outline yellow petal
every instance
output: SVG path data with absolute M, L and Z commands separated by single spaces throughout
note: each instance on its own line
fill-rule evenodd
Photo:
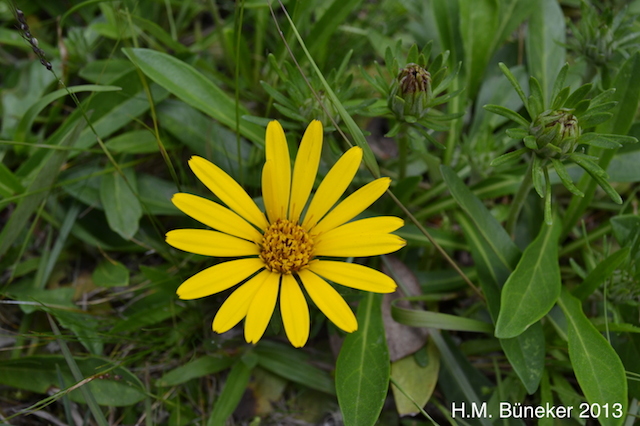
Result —
M 320 121 L 314 120 L 308 126 L 303 136 L 296 158 L 293 174 L 292 187 L 288 218 L 293 222 L 297 222 L 312 190 L 319 165 L 323 138 L 323 129 Z
M 212 324 L 213 331 L 219 333 L 223 333 L 231 329 L 237 324 L 246 316 L 252 301 L 254 300 L 256 294 L 271 272 L 264 270 L 241 286 L 232 293 L 223 304 L 217 313 Z
M 190 194 L 184 193 L 178 193 L 173 196 L 172 201 L 177 208 L 196 220 L 210 227 L 228 234 L 252 241 L 256 243 L 260 243 L 262 239 L 262 234 L 255 228 L 240 216 L 231 210 L 219 204 L 204 198 Z
M 288 206 L 291 183 L 291 167 L 288 147 L 284 131 L 279 123 L 274 120 L 268 124 L 266 132 L 265 152 L 266 156 L 266 163 L 273 163 L 266 178 L 263 170 L 263 193 L 266 184 L 273 197 L 272 202 L 272 214 L 278 215 L 275 218 L 269 215 L 269 219 L 272 223 L 279 218 L 286 218 Z
M 245 219 L 264 231 L 268 225 L 265 217 L 251 198 L 238 183 L 225 172 L 214 164 L 203 158 L 194 155 L 189 161 L 189 165 L 198 178 L 226 205 Z
M 263 167 L 262 176 L 262 187 L 263 201 L 265 206 L 265 210 L 270 223 L 273 223 L 280 218 L 285 219 L 286 215 L 279 200 L 279 196 L 277 188 L 273 183 L 274 179 L 274 161 L 266 161 Z
M 353 147 L 344 154 L 341 157 L 326 175 L 315 194 L 305 215 L 303 227 L 308 230 L 314 227 L 339 199 L 351 182 L 357 171 L 362 159 L 362 149 L 358 147 Z
M 331 211 L 311 230 L 312 234 L 317 235 L 330 230 L 347 222 L 361 213 L 378 199 L 389 187 L 391 180 L 390 178 L 379 178 L 362 187 L 346 198 Z
M 286 274 L 282 276 L 282 281 L 280 293 L 280 308 L 286 334 L 289 340 L 294 347 L 302 347 L 307 342 L 310 328 L 309 310 L 304 295 L 294 277 L 290 274 Z
M 166 242 L 175 248 L 192 253 L 209 256 L 224 257 L 246 256 L 259 254 L 259 245 L 230 235 L 215 231 L 198 229 L 179 229 L 170 231 L 166 235 Z
M 357 257 L 374 256 L 391 253 L 400 249 L 406 245 L 405 240 L 398 236 L 393 234 L 387 234 L 372 233 L 368 234 L 363 234 L 355 236 L 356 240 L 347 241 L 342 239 L 337 239 L 325 240 L 318 244 L 314 251 L 314 255 L 319 256 L 342 257 Z
M 235 285 L 256 272 L 264 266 L 264 262 L 258 258 L 245 258 L 221 263 L 208 268 L 200 272 L 183 282 L 177 290 L 177 293 L 180 299 L 189 300 L 208 296 L 225 290 Z
M 324 314 L 324 315 L 338 327 L 346 332 L 352 332 L 357 330 L 358 326 L 356 318 L 349 306 L 334 288 L 319 276 L 308 270 L 300 270 L 298 274 L 307 292 L 315 304 Z
M 310 263 L 309 269 L 324 278 L 339 284 L 349 287 L 361 290 L 379 293 L 390 293 L 396 290 L 396 284 L 390 277 L 376 270 L 362 265 L 350 263 L 324 260 L 319 260 Z
M 390 233 L 403 226 L 404 221 L 398 217 L 382 216 L 353 221 L 320 235 L 314 242 L 314 256 L 321 256 L 354 257 L 379 255 L 394 252 L 405 246 L 406 242 L 401 238 Z
M 280 279 L 280 273 L 270 272 L 256 294 L 248 310 L 245 323 L 245 338 L 248 343 L 257 343 L 264 333 L 268 325 L 274 310 L 277 299 Z

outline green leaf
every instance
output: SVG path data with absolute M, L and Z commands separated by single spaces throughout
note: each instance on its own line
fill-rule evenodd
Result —
M 327 82 L 324 76 L 316 64 L 313 58 L 307 49 L 305 44 L 297 29 L 287 13 L 287 18 L 292 27 L 295 35 L 315 73 L 321 82 L 327 96 L 345 124 L 349 132 L 354 139 L 355 143 L 363 150 L 363 161 L 375 177 L 380 177 L 380 171 L 374 155 L 362 131 L 345 108 L 331 87 Z
M 434 23 L 437 28 L 443 52 L 447 49 L 450 53 L 449 64 L 452 65 L 458 63 L 462 58 L 463 51 L 462 50 L 460 31 L 459 8 L 458 1 L 433 1 L 431 5 L 434 18 Z
M 375 425 L 382 408 L 387 394 L 390 373 L 389 354 L 386 342 L 381 312 L 381 295 L 368 293 L 360 302 L 357 313 L 358 325 L 358 330 L 348 335 L 345 339 L 336 364 L 336 389 L 338 400 L 343 416 L 345 426 L 364 425 Z
M 530 74 L 538 80 L 541 86 L 544 97 L 543 105 L 550 105 L 554 80 L 561 70 L 566 61 L 565 57 L 566 53 L 563 43 L 565 42 L 565 17 L 557 0 L 541 0 L 533 3 L 536 4 L 528 24 L 528 33 L 525 39 L 528 65 Z
M 500 290 L 512 271 L 515 267 L 515 261 L 509 266 L 502 265 L 498 260 L 497 256 L 488 244 L 482 237 L 479 230 L 471 224 L 470 220 L 464 215 L 457 213 L 456 218 L 462 229 L 468 244 L 477 269 L 480 285 L 486 298 L 490 315 L 495 322 L 499 314 L 500 304 Z M 520 335 L 510 339 L 500 339 L 500 343 L 512 367 L 529 393 L 535 392 L 544 368 L 544 358 L 545 354 L 544 347 L 544 333 L 538 321 Z
M 205 113 L 231 129 L 236 129 L 236 104 L 235 100 L 190 65 L 170 55 L 149 49 L 137 48 L 124 48 L 123 51 L 135 65 L 139 67 L 144 74 L 186 103 Z M 239 130 L 241 135 L 260 146 L 264 145 L 264 129 L 252 123 L 239 119 Z M 239 106 L 239 116 L 249 114 L 245 107 Z
M 447 187 L 458 204 L 472 221 L 484 239 L 495 254 L 503 266 L 507 268 L 512 268 L 515 264 L 520 256 L 520 252 L 504 229 L 478 198 L 473 194 L 467 186 L 450 167 L 442 165 L 440 169 Z
M 331 55 L 333 51 L 330 46 L 329 41 L 330 37 L 336 33 L 338 26 L 349 23 L 346 20 L 351 12 L 358 9 L 362 0 L 334 0 L 331 4 L 326 7 L 322 16 L 311 28 L 311 30 L 307 37 L 309 51 L 317 55 L 320 52 L 327 52 Z
M 623 145 L 616 139 L 618 139 L 617 135 L 611 135 L 615 137 L 608 137 L 609 135 L 603 135 L 596 133 L 588 133 L 581 136 L 578 140 L 578 144 L 585 144 L 606 149 L 616 149 L 621 147 Z M 627 140 L 634 140 L 631 138 Z
M 591 83 L 589 83 L 581 86 L 571 93 L 571 95 L 567 99 L 562 106 L 566 108 L 576 108 L 578 104 L 583 101 L 585 97 L 591 90 L 593 86 Z M 590 103 L 590 100 L 587 101 Z
M 44 108 L 52 102 L 69 94 L 70 93 L 78 93 L 87 91 L 94 92 L 99 92 L 118 91 L 122 89 L 117 86 L 83 85 L 79 85 L 57 90 L 44 96 L 31 106 L 22 117 L 16 129 L 14 137 L 16 141 L 26 141 L 26 136 L 28 131 L 36 118 Z
M 529 111 L 532 117 L 536 117 L 545 110 L 544 97 L 542 89 L 538 80 L 534 77 L 530 77 L 529 82 L 530 93 L 529 100 Z
M 306 387 L 320 391 L 331 395 L 335 395 L 335 386 L 333 381 L 328 373 L 308 363 L 308 356 L 304 353 L 289 346 L 276 343 L 264 340 L 260 342 L 254 350 L 259 355 L 258 362 L 259 366 L 279 376 Z
M 497 167 L 503 165 L 517 162 L 521 157 L 525 153 L 528 151 L 527 148 L 520 148 L 520 149 L 504 154 L 496 158 L 490 163 L 491 167 Z
M 579 384 L 589 404 L 598 404 L 602 407 L 607 403 L 612 411 L 615 404 L 621 404 L 623 413 L 626 413 L 628 400 L 627 389 L 627 381 L 624 367 L 618 355 L 608 342 L 596 329 L 583 312 L 580 301 L 571 295 L 568 290 L 564 288 L 558 302 L 566 317 L 569 355 L 573 369 Z M 621 425 L 624 421 L 624 415 L 619 418 L 602 416 L 598 419 L 602 425 Z
M 465 56 L 463 61 L 465 65 L 467 76 L 467 90 L 469 98 L 475 98 L 478 87 L 486 74 L 486 68 L 495 52 L 531 12 L 533 8 L 532 2 L 525 0 L 483 0 L 471 2 L 459 1 L 460 17 L 460 30 Z
M 489 104 L 484 106 L 484 109 L 490 112 L 500 115 L 509 119 L 524 127 L 528 128 L 530 124 L 529 121 L 516 112 L 512 110 L 502 106 Z
M 110 152 L 118 153 L 140 154 L 145 153 L 154 153 L 159 151 L 158 143 L 154 134 L 147 130 L 136 130 L 124 133 L 110 139 L 105 143 Z M 171 149 L 171 145 L 165 145 L 166 149 Z
M 192 379 L 214 374 L 227 369 L 233 364 L 234 359 L 226 356 L 204 356 L 195 360 L 191 361 L 168 372 L 158 379 L 156 386 L 175 386 L 186 382 Z
M 518 80 L 510 70 L 504 63 L 500 62 L 499 67 L 502 71 L 505 76 L 511 84 L 521 100 L 526 109 L 529 110 L 528 101 L 527 97 L 524 92 Z
M 616 204 L 622 204 L 622 200 L 620 196 L 610 184 L 607 180 L 608 176 L 604 170 L 597 164 L 589 159 L 588 156 L 575 152 L 569 157 L 587 172 L 609 196 Z
M 502 289 L 500 313 L 496 325 L 495 336 L 501 338 L 511 338 L 519 335 L 545 315 L 553 306 L 559 296 L 561 284 L 558 260 L 558 241 L 561 228 L 560 220 L 555 220 L 552 226 L 542 225 L 539 233 L 535 240 L 526 248 L 515 270 L 510 276 Z
M 88 387 L 98 404 L 113 407 L 133 405 L 143 400 L 146 395 L 136 376 L 123 367 L 117 366 L 104 358 L 92 357 L 73 357 L 84 378 L 92 377 L 95 379 L 82 385 Z M 12 360 L 4 360 L 0 365 L 0 383 L 19 389 L 44 394 L 53 388 L 59 388 L 61 384 L 56 369 L 60 370 L 64 382 L 64 386 L 69 387 L 76 383 L 63 356 L 59 355 L 39 355 L 37 356 L 28 356 Z M 85 402 L 79 388 L 68 393 L 72 401 Z M 62 390 L 62 394 L 67 394 L 68 390 Z
M 428 344 L 414 355 L 410 355 L 391 364 L 391 377 L 395 383 L 391 387 L 396 405 L 396 410 L 400 416 L 409 415 L 414 415 L 419 413 L 419 409 L 425 406 L 432 394 L 438 379 L 438 375 L 440 367 L 440 356 L 431 339 Z M 416 360 L 416 355 L 423 352 L 426 356 L 426 365 L 420 365 Z M 412 402 L 405 394 L 412 398 Z M 413 401 L 417 402 L 417 406 Z
M 101 200 L 106 216 L 109 227 L 123 238 L 129 240 L 135 235 L 139 227 L 139 221 L 142 216 L 142 208 L 138 199 L 130 186 L 131 185 L 135 191 L 136 187 L 135 175 L 132 173 L 126 173 L 129 185 L 122 176 L 116 172 L 112 172 L 104 175 L 101 180 L 100 195 Z
M 516 337 L 507 339 L 500 339 L 500 342 L 507 358 L 521 380 L 525 388 L 530 395 L 536 392 L 543 374 L 545 361 L 545 341 L 544 332 L 541 323 L 537 321 L 522 333 Z
M 580 285 L 573 289 L 572 295 L 580 300 L 584 300 L 590 295 L 607 279 L 612 275 L 615 270 L 619 267 L 628 259 L 630 251 L 630 247 L 627 246 L 613 253 L 599 263 L 589 274 Z
M 491 324 L 473 319 L 442 313 L 418 309 L 411 309 L 399 307 L 396 302 L 403 300 L 419 300 L 419 298 L 401 298 L 395 300 L 392 303 L 391 311 L 393 319 L 399 323 L 414 327 L 432 328 L 436 329 L 445 330 L 492 333 L 493 331 Z
M 532 177 L 533 185 L 536 191 L 541 198 L 545 197 L 546 191 L 544 175 L 544 172 L 542 164 L 542 160 L 536 154 L 533 157 L 532 173 Z
M 556 172 L 560 179 L 563 185 L 572 193 L 577 196 L 583 197 L 584 195 L 574 184 L 572 180 L 563 163 L 559 160 L 551 158 L 552 163 Z
M 213 411 L 207 422 L 207 426 L 213 426 L 224 425 L 238 405 L 248 385 L 252 369 L 243 360 L 239 360 L 231 369 L 223 388 L 213 407 Z
M 637 77 L 640 72 L 640 52 L 636 52 L 633 56 L 627 59 L 616 76 L 613 85 L 616 90 L 613 99 L 619 103 L 612 111 L 613 117 L 610 121 L 598 127 L 598 132 L 624 135 L 628 134 L 635 117 L 640 98 L 640 82 Z
M 483 373 L 479 372 L 469 361 L 459 348 L 445 332 L 434 331 L 431 336 L 440 353 L 441 365 L 441 373 L 438 385 L 443 391 L 448 401 L 455 401 L 457 407 L 461 407 L 460 403 L 465 401 L 467 408 L 463 414 L 468 417 L 471 413 L 471 404 L 481 407 L 487 400 L 485 390 L 494 386 Z M 490 416 L 497 418 L 497 413 L 492 413 L 488 406 L 487 416 L 480 416 L 474 424 L 481 424 L 485 426 L 490 426 L 494 424 Z
M 4 226 L 0 235 L 0 257 L 1 259 L 25 228 L 31 216 L 48 195 L 49 190 L 55 182 L 62 166 L 67 159 L 68 151 L 62 150 L 56 150 L 44 156 L 39 165 L 39 169 L 35 178 L 29 186 L 26 192 L 28 195 L 23 198 Z M 84 125 L 83 121 L 79 123 L 72 119 L 68 118 L 49 139 L 49 143 L 56 146 L 65 147 L 73 145 L 77 140 Z
M 92 274 L 92 277 L 94 284 L 100 287 L 104 287 L 127 286 L 129 283 L 129 270 L 120 262 L 106 260 L 101 262 Z

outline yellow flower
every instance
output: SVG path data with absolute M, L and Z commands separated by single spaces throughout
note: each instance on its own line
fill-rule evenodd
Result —
M 310 196 L 320 161 L 323 134 L 322 123 L 313 120 L 304 134 L 292 172 L 287 143 L 283 129 L 277 121 L 271 121 L 266 130 L 266 160 L 262 174 L 262 189 L 266 215 L 258 207 L 242 187 L 220 168 L 200 157 L 192 157 L 189 164 L 195 174 L 227 207 L 201 197 L 184 193 L 175 194 L 172 201 L 180 210 L 214 230 L 192 229 L 171 230 L 166 236 L 167 243 L 181 250 L 207 256 L 242 258 L 217 264 L 196 274 L 184 282 L 176 292 L 181 299 L 196 299 L 220 292 L 244 281 L 224 302 L 213 321 L 213 331 L 223 334 L 245 318 L 245 340 L 250 343 L 257 343 L 264 333 L 272 315 L 279 295 L 281 314 L 286 334 L 293 346 L 302 347 L 308 339 L 310 325 L 308 307 L 300 283 L 316 306 L 337 326 L 348 333 L 357 330 L 357 321 L 349 306 L 327 280 L 352 288 L 381 293 L 394 292 L 396 283 L 385 274 L 362 265 L 323 259 L 326 257 L 356 257 L 378 255 L 396 251 L 406 244 L 403 239 L 390 233 L 404 225 L 402 219 L 395 217 L 376 217 L 348 222 L 362 212 L 383 194 L 390 184 L 390 178 L 380 178 L 362 187 L 334 207 L 356 174 L 362 159 L 362 150 L 358 147 L 351 148 L 336 163 L 323 180 L 305 212 L 305 207 Z

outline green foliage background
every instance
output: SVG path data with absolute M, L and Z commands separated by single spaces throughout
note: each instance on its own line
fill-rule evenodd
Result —
M 500 402 L 574 407 L 567 424 L 584 424 L 583 406 L 604 425 L 632 424 L 638 413 L 640 361 L 640 270 L 640 219 L 637 215 L 640 150 L 637 114 L 640 95 L 640 1 L 516 0 L 347 0 L 263 1 L 166 0 L 78 1 L 17 0 L 0 4 L 0 326 L 0 421 L 4 424 L 320 424 L 492 424 L 498 419 Z M 351 144 L 364 148 L 364 164 L 354 180 L 354 189 L 382 175 L 394 178 L 391 190 L 368 213 L 401 215 L 407 224 L 398 233 L 409 242 L 401 252 L 376 259 L 358 259 L 391 275 L 401 287 L 396 299 L 339 288 L 358 315 L 359 331 L 345 337 L 312 306 L 311 339 L 303 350 L 288 346 L 277 313 L 259 345 L 245 344 L 240 326 L 221 336 L 211 332 L 211 319 L 228 293 L 194 301 L 179 301 L 174 292 L 183 280 L 217 260 L 175 251 L 164 242 L 164 232 L 194 224 L 169 202 L 173 193 L 183 191 L 210 196 L 185 165 L 192 154 L 208 158 L 237 179 L 251 195 L 259 199 L 265 125 L 272 119 L 281 120 L 294 154 L 303 131 L 312 119 L 323 120 L 325 135 L 321 176 Z M 575 111 L 583 126 L 573 163 L 543 158 L 530 138 L 530 122 L 557 101 Z M 419 63 L 431 73 L 434 95 L 409 114 L 396 74 L 409 63 Z M 460 418 L 460 404 L 487 406 L 481 417 Z M 542 417 L 538 424 L 555 424 L 552 418 Z M 509 418 L 508 424 L 526 424 L 522 419 Z

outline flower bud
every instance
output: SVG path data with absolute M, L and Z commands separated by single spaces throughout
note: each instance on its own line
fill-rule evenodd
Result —
M 429 109 L 428 104 L 432 97 L 431 81 L 431 77 L 430 73 L 420 66 L 411 62 L 405 66 L 399 73 L 397 77 L 392 84 L 388 100 L 388 106 L 399 119 L 411 122 L 416 121 L 424 117 Z
M 581 134 L 581 129 L 579 125 L 577 117 L 572 114 L 573 110 L 564 108 L 556 110 L 548 110 L 538 115 L 530 126 L 529 133 L 536 138 L 537 153 L 547 157 L 554 158 L 563 159 L 574 151 L 576 147 L 577 141 Z

